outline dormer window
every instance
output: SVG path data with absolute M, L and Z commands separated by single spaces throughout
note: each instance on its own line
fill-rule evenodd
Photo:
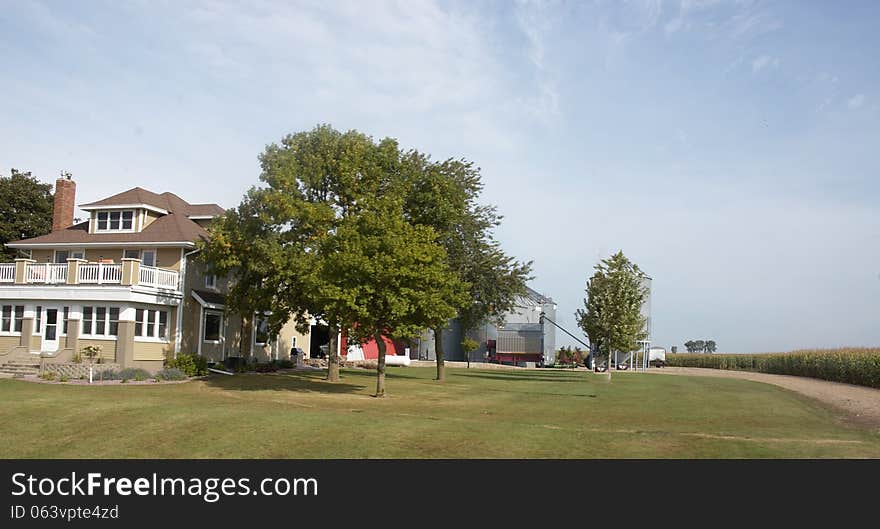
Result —
M 96 221 L 96 232 L 115 231 L 133 231 L 134 215 L 134 210 L 124 210 L 120 211 L 98 211 Z

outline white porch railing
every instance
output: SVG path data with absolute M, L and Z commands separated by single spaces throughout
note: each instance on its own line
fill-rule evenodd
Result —
M 121 284 L 122 276 L 122 265 L 118 264 L 90 263 L 88 264 L 80 264 L 78 268 L 78 282 L 85 284 Z
M 16 265 L 13 263 L 4 263 L 0 265 L 0 283 L 15 283 L 15 275 Z
M 26 270 L 25 281 L 28 283 L 45 283 L 49 284 L 62 283 L 67 283 L 68 267 L 66 263 L 62 264 L 56 263 L 40 263 L 38 264 L 28 264 Z
M 179 274 L 177 271 L 141 265 L 139 275 L 139 284 L 163 289 L 178 290 L 179 282 Z

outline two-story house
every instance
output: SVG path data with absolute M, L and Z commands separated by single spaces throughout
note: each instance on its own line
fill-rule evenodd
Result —
M 88 213 L 88 220 L 74 224 L 76 182 L 68 178 L 60 178 L 56 183 L 52 233 L 6 244 L 22 255 L 12 263 L 0 264 L 0 363 L 42 358 L 49 362 L 68 362 L 87 345 L 100 345 L 102 358 L 125 367 L 141 367 L 154 372 L 162 367 L 164 360 L 182 352 L 201 354 L 214 361 L 230 356 L 251 356 L 262 361 L 287 358 L 292 347 L 310 350 L 308 335 L 298 334 L 290 322 L 276 338 L 267 335 L 261 314 L 243 318 L 226 310 L 224 303 L 226 279 L 209 275 L 196 247 L 197 240 L 208 237 L 207 226 L 225 210 L 216 204 L 191 204 L 170 192 L 159 194 L 137 187 L 78 208 Z

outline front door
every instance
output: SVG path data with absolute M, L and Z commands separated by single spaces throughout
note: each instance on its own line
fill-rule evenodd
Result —
M 58 312 L 58 308 L 45 308 L 45 314 L 41 350 L 47 352 L 53 352 L 58 350 L 59 343 L 58 336 L 59 331 Z

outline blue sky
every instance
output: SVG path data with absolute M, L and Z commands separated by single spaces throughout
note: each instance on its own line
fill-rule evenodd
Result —
M 498 205 L 505 218 L 497 236 L 514 256 L 535 261 L 534 287 L 558 301 L 560 322 L 571 329 L 596 259 L 621 249 L 653 277 L 654 342 L 668 347 L 692 339 L 716 339 L 722 352 L 772 351 L 814 346 L 880 344 L 880 70 L 877 2 L 642 1 L 552 2 L 33 2 L 0 0 L 0 168 L 30 170 L 47 182 L 69 169 L 78 183 L 78 204 L 139 185 L 158 192 L 170 190 L 189 200 L 233 206 L 258 177 L 257 156 L 266 144 L 319 123 L 393 138 L 437 157 L 467 157 L 483 168 L 486 201 Z

